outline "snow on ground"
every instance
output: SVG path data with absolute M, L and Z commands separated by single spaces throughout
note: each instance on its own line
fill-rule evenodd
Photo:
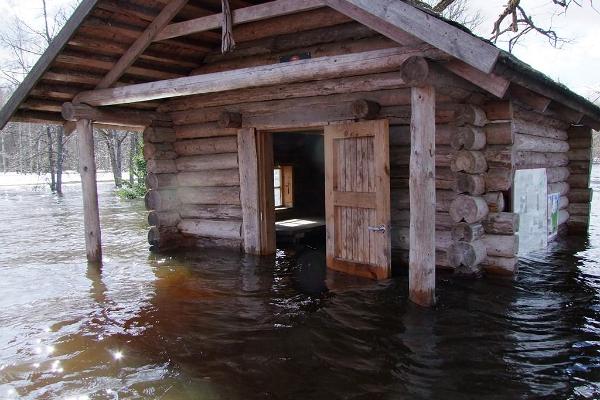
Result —
M 48 185 L 50 181 L 50 174 L 23 174 L 15 172 L 7 172 L 5 173 L 0 173 L 0 186 L 20 186 L 31 185 L 35 186 L 44 185 Z M 63 183 L 76 183 L 80 182 L 80 177 L 78 171 L 64 171 L 62 177 Z M 106 182 L 113 181 L 113 176 L 111 171 L 97 171 L 97 178 L 98 182 Z M 125 171 L 123 174 L 123 179 L 128 179 L 128 175 Z

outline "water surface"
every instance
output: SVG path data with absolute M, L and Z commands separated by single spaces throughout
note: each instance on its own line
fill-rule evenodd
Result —
M 473 281 L 440 274 L 437 285 L 438 307 L 426 311 L 408 303 L 406 277 L 378 283 L 326 273 L 322 253 L 310 250 L 278 252 L 275 257 L 259 258 L 212 250 L 169 256 L 148 254 L 143 203 L 118 200 L 107 184 L 99 186 L 105 261 L 102 271 L 88 267 L 85 261 L 80 191 L 77 185 L 67 187 L 63 198 L 27 187 L 0 188 L 0 398 L 161 399 L 513 399 L 600 398 L 600 207 L 594 203 L 590 238 L 570 239 L 522 260 L 517 279 L 489 278 Z M 594 170 L 594 187 L 600 187 L 600 169 Z

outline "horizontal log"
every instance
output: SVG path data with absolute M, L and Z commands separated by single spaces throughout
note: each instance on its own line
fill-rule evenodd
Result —
M 483 225 L 479 223 L 471 224 L 462 222 L 457 224 L 452 227 L 451 234 L 452 240 L 457 241 L 472 242 L 481 238 L 485 233 Z
M 570 130 L 569 135 L 569 137 L 568 142 L 570 146 L 571 149 L 588 149 L 592 147 L 593 139 L 592 135 L 586 136 L 573 136 Z
M 502 257 L 513 258 L 518 252 L 518 245 L 519 241 L 517 235 L 494 235 L 486 234 L 482 239 L 486 247 L 488 256 L 497 257 Z
M 237 138 L 234 136 L 227 136 L 225 137 L 221 137 L 186 140 L 180 140 L 174 143 L 174 148 L 177 153 L 182 156 L 187 156 L 224 153 L 237 153 Z
M 175 173 L 177 172 L 177 168 L 175 160 L 171 160 L 167 159 L 168 160 L 158 159 L 151 159 L 147 161 L 147 171 L 151 173 L 158 174 L 164 174 Z
M 569 234 L 583 234 L 587 232 L 589 225 L 590 217 L 581 215 L 573 215 L 569 217 L 568 226 L 568 230 Z
M 515 150 L 514 152 L 514 146 L 488 145 L 483 152 L 484 156 L 489 168 L 503 168 L 512 169 L 513 167 Z
M 222 128 L 241 128 L 242 124 L 242 114 L 235 112 L 223 111 L 219 116 L 218 122 L 218 126 Z
M 121 104 L 206 93 L 227 91 L 251 87 L 258 87 L 305 81 L 333 78 L 391 71 L 396 70 L 410 57 L 418 54 L 408 53 L 403 49 L 384 49 L 352 54 L 311 59 L 279 64 L 246 68 L 241 69 L 139 84 L 107 89 L 94 90 L 80 93 L 75 98 L 74 102 L 89 104 L 93 106 Z
M 238 162 L 237 153 L 225 153 L 219 154 L 193 156 L 189 156 L 181 157 L 176 160 L 176 164 L 177 170 L 184 172 L 195 171 L 207 171 L 221 169 L 236 169 L 238 166 Z
M 392 168 L 400 166 L 408 166 L 410 163 L 410 147 L 403 147 L 395 146 L 390 148 L 389 155 L 391 169 Z M 450 167 L 454 152 L 449 146 L 436 146 L 435 151 L 435 165 L 439 167 Z
M 177 196 L 181 203 L 188 204 L 203 204 L 240 205 L 240 191 L 239 187 L 209 187 L 203 188 L 186 187 L 177 189 Z
M 196 205 L 190 204 L 182 204 L 178 211 L 183 219 L 207 219 L 232 220 L 230 219 L 238 220 L 242 220 L 242 210 L 240 206 L 230 205 L 206 205 L 200 204 Z
M 410 211 L 407 209 L 401 209 L 391 208 L 391 219 L 393 227 L 399 227 L 408 228 L 410 224 Z M 451 228 L 456 224 L 452 220 L 450 216 L 447 212 L 436 212 L 435 218 L 436 230 L 443 231 L 451 230 Z
M 144 160 L 156 159 L 167 160 L 173 160 L 177 158 L 177 153 L 174 151 L 172 143 L 153 143 L 149 142 L 144 144 L 143 149 Z
M 194 236 L 194 247 L 197 248 L 204 249 L 208 248 L 225 249 L 232 251 L 242 251 L 243 249 L 242 245 L 244 240 L 240 239 L 230 239 L 220 238 L 204 237 L 200 237 Z
M 451 142 L 451 147 L 456 150 L 462 150 L 460 149 L 471 150 L 482 150 L 486 145 L 486 134 L 482 128 L 468 125 L 460 127 L 457 127 L 456 132 L 453 136 Z
M 458 195 L 452 202 L 449 209 L 449 213 L 454 222 L 458 223 L 464 221 L 471 224 L 481 221 L 488 215 L 489 209 L 485 200 L 481 197 L 462 195 Z
M 460 172 L 456 174 L 455 190 L 459 193 L 464 193 L 476 196 L 482 195 L 486 190 L 486 184 L 484 176 L 483 174 L 478 175 L 463 173 Z
M 447 213 L 450 207 L 451 202 L 455 199 L 457 195 L 454 191 L 448 190 L 436 190 L 436 211 L 439 212 Z M 408 190 L 391 190 L 391 208 L 401 210 L 408 210 L 410 206 L 409 195 Z
M 388 99 L 384 99 L 378 96 L 374 98 L 366 96 L 367 100 L 387 105 L 410 104 L 410 89 L 403 89 L 404 83 L 396 71 L 382 74 L 366 75 L 319 81 L 297 83 L 280 86 L 244 89 L 221 93 L 205 94 L 170 100 L 159 107 L 160 111 L 177 112 L 214 107 L 221 107 L 231 105 L 238 105 L 246 103 L 269 102 L 292 99 L 342 95 L 347 100 L 358 100 L 361 95 L 380 91 L 387 94 Z M 246 109 L 235 109 L 239 112 Z M 392 89 L 395 94 L 389 93 Z M 437 101 L 443 101 L 443 97 Z
M 148 223 L 150 226 L 163 227 L 175 227 L 180 222 L 181 218 L 178 212 L 174 211 L 159 212 L 155 211 L 150 211 L 148 215 Z
M 218 126 L 218 123 L 213 121 L 204 123 L 175 125 L 175 136 L 177 140 L 186 139 L 211 138 L 225 136 L 236 136 L 238 129 L 222 128 Z
M 567 156 L 568 154 L 568 159 L 572 161 L 587 161 L 591 160 L 591 148 L 586 148 L 582 149 L 575 149 L 568 151 Z
M 501 212 L 499 213 L 490 213 L 482 222 L 483 228 L 487 234 L 506 235 L 513 235 L 518 232 L 519 222 L 519 213 Z
M 488 168 L 487 162 L 484 153 L 477 151 L 462 150 L 455 153 L 454 157 L 451 162 L 451 169 L 456 172 L 465 172 L 471 174 L 480 174 L 486 172 Z
M 568 183 L 564 182 L 558 182 L 556 183 L 548 184 L 547 191 L 548 194 L 553 194 L 557 193 L 561 195 L 561 196 L 566 195 L 569 191 L 570 187 Z
M 486 136 L 486 143 L 489 145 L 512 145 L 514 142 L 514 131 L 511 122 L 501 122 L 495 123 L 488 124 L 484 127 L 484 131 Z
M 143 135 L 145 141 L 152 143 L 170 143 L 175 142 L 176 138 L 174 129 L 169 127 L 149 127 L 144 130 Z
M 184 219 L 178 224 L 178 228 L 183 234 L 188 235 L 227 239 L 241 239 L 241 221 L 212 220 L 204 219 Z
M 485 272 L 492 275 L 513 276 L 517 274 L 518 270 L 518 258 L 514 257 L 496 257 L 487 255 L 489 256 L 483 261 L 482 266 Z
M 488 208 L 491 213 L 499 213 L 505 211 L 505 201 L 504 196 L 502 192 L 488 192 L 483 195 L 483 199 L 487 202 Z
M 514 120 L 517 122 L 524 121 L 532 123 L 538 125 L 542 125 L 546 127 L 556 128 L 556 129 L 565 131 L 569 128 L 571 124 L 551 117 L 547 115 L 527 110 L 520 107 L 514 107 L 513 113 L 514 115 Z M 523 133 L 528 133 L 526 132 L 520 132 Z
M 150 250 L 154 252 L 158 251 L 173 250 L 181 247 L 185 247 L 189 244 L 178 231 L 176 227 L 160 227 L 152 226 L 148 232 L 148 242 L 151 246 Z
M 239 173 L 237 169 L 225 169 L 223 170 L 215 170 L 186 172 L 179 172 L 177 175 L 177 182 L 180 187 L 216 187 L 239 186 L 240 182 L 239 177 Z
M 567 194 L 570 203 L 591 203 L 593 195 L 593 189 L 587 188 L 585 189 L 571 189 Z
M 484 175 L 486 191 L 494 192 L 499 191 L 508 191 L 512 186 L 513 181 L 514 177 L 514 171 L 509 168 L 490 168 Z
M 563 140 L 537 136 L 522 134 L 515 134 L 515 150 L 520 151 L 549 152 L 554 153 L 563 153 L 570 150 L 569 143 Z
M 576 216 L 574 215 L 588 216 L 590 215 L 590 211 L 591 207 L 589 203 L 572 203 L 568 205 L 568 211 L 569 215 Z
M 483 241 L 479 240 L 471 242 L 458 241 L 451 244 L 447 251 L 447 258 L 449 266 L 453 267 L 458 269 L 462 267 L 476 267 L 484 261 L 487 255 L 486 251 L 486 247 Z M 458 273 L 461 273 L 461 270 L 457 270 Z
M 392 248 L 396 249 L 409 250 L 409 234 L 410 228 L 398 227 L 396 228 L 392 228 L 391 233 L 391 242 Z M 435 246 L 437 250 L 445 251 L 449 247 L 452 242 L 451 237 L 451 233 L 448 231 L 435 231 Z
M 566 130 L 558 129 L 553 127 L 547 126 L 537 123 L 521 120 L 516 118 L 513 122 L 513 131 L 517 134 L 523 134 L 552 139 L 564 141 L 568 139 L 568 135 Z
M 513 106 L 512 102 L 508 100 L 499 100 L 497 101 L 491 101 L 487 102 L 482 105 L 482 109 L 485 111 L 487 119 L 495 123 L 497 121 L 508 121 L 512 120 L 514 115 Z
M 164 211 L 177 210 L 180 204 L 175 190 L 149 190 L 145 196 L 145 205 L 147 210 Z
M 570 160 L 568 166 L 568 168 L 571 174 L 584 174 L 589 175 L 590 173 L 591 165 L 592 165 L 590 161 L 576 161 Z
M 566 153 L 549 153 L 527 152 L 516 151 L 514 156 L 515 166 L 519 169 L 539 168 L 562 167 L 569 165 L 569 159 Z
M 553 168 L 546 168 L 547 182 L 550 183 L 564 182 L 568 180 L 570 173 L 569 168 L 565 167 L 555 167 Z
M 456 190 L 456 182 L 454 179 L 450 180 L 440 179 L 436 178 L 435 183 L 436 189 L 441 190 Z M 409 178 L 396 178 L 394 177 L 390 179 L 390 187 L 393 189 L 409 189 Z M 391 173 L 394 174 L 393 170 Z
M 166 114 L 149 111 L 138 110 L 119 108 L 98 108 L 92 107 L 86 104 L 78 104 L 67 102 L 62 105 L 61 114 L 66 121 L 75 121 L 83 119 L 89 120 L 103 124 L 125 126 L 140 126 L 145 127 L 151 125 L 156 120 L 170 121 L 170 117 Z
M 173 173 L 163 174 L 157 174 L 150 172 L 146 176 L 146 184 L 149 189 L 158 189 L 177 188 L 178 186 L 177 178 L 177 174 Z

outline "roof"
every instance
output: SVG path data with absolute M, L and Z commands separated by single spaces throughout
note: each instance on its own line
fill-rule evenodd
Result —
M 10 120 L 23 120 L 60 123 L 64 121 L 60 114 L 62 104 L 71 101 L 80 92 L 94 89 L 127 51 L 152 23 L 170 1 L 166 0 L 83 0 L 57 36 L 0 112 L 0 128 Z M 493 64 L 481 64 L 480 69 L 485 70 L 489 66 L 493 73 L 545 96 L 565 106 L 581 112 L 598 124 L 600 120 L 600 108 L 589 101 L 507 53 L 498 49 L 489 42 L 476 36 L 463 26 L 447 20 L 423 7 L 417 9 L 445 25 L 443 33 L 436 36 L 435 30 L 404 21 L 403 29 L 456 57 L 477 64 L 480 49 L 494 48 L 498 55 Z M 295 23 L 289 15 L 235 26 L 235 38 L 240 42 L 249 42 L 267 37 L 293 33 L 302 29 L 306 30 L 349 23 L 352 18 L 393 39 L 387 24 L 398 23 L 391 20 L 389 8 L 408 6 L 400 0 L 322 0 L 337 10 L 327 9 L 302 11 L 305 17 L 300 23 Z M 187 76 L 203 65 L 205 59 L 219 56 L 221 36 L 218 28 L 185 36 L 154 41 L 124 72 L 117 85 L 149 82 Z M 221 12 L 221 0 L 191 0 L 178 11 L 173 19 L 174 23 L 216 14 Z M 444 49 L 445 34 L 459 31 L 468 34 L 473 52 L 468 54 L 454 47 L 461 41 L 455 39 Z M 356 8 L 382 8 L 378 18 L 356 16 L 347 11 L 345 16 L 335 4 L 344 9 L 346 2 Z M 269 2 L 268 0 L 229 0 L 233 10 Z M 160 104 L 159 100 L 129 104 L 129 108 L 155 110 Z M 301 2 L 315 2 L 319 0 L 301 0 Z

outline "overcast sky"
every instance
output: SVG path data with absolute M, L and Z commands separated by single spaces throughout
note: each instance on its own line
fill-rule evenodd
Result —
M 535 21 L 541 26 L 546 27 L 551 25 L 563 36 L 569 38 L 573 42 L 565 44 L 559 49 L 552 48 L 546 39 L 531 33 L 514 51 L 515 55 L 553 78 L 567 85 L 573 90 L 587 97 L 592 97 L 596 91 L 600 91 L 600 13 L 594 10 L 590 4 L 592 0 L 581 0 L 583 7 L 572 6 L 565 15 L 554 15 L 555 8 L 550 0 L 522 0 L 523 6 L 530 11 Z M 25 19 L 32 25 L 40 24 L 41 0 L 0 0 L 0 13 L 3 21 L 9 21 L 17 15 Z M 489 37 L 493 24 L 507 0 L 469 0 L 470 7 L 481 12 L 484 18 L 476 33 L 484 37 Z M 77 0 L 46 0 L 52 12 L 58 8 L 73 4 Z M 7 52 L 0 52 L 0 59 L 8 57 Z M 0 31 L 10 25 L 4 23 L 0 25 Z

